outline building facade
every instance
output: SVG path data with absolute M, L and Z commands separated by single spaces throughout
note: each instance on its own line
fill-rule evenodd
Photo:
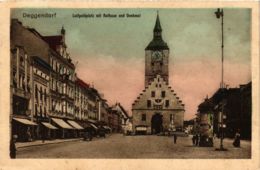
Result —
M 47 63 L 39 57 L 37 56 L 33 56 L 31 57 L 32 77 L 32 93 L 33 95 L 31 96 L 33 112 L 33 121 L 37 123 L 38 124 L 37 128 L 34 128 L 34 133 L 33 131 L 34 138 L 50 138 L 51 134 L 51 130 L 42 125 L 42 122 L 49 123 L 49 98 L 50 88 L 49 84 L 50 76 L 50 69 L 51 71 L 49 64 Z
M 91 126 L 96 130 L 100 126 L 104 126 L 104 128 L 110 130 L 109 124 L 110 114 L 113 118 L 113 123 L 110 125 L 118 125 L 117 132 L 120 128 L 121 116 L 110 112 L 110 108 L 107 102 L 98 90 L 88 84 L 75 75 L 75 67 L 70 56 L 65 40 L 66 36 L 66 30 L 62 27 L 58 35 L 45 36 L 41 34 L 33 28 L 25 27 L 18 19 L 11 19 L 11 42 L 10 46 L 11 54 L 11 70 L 10 74 L 11 80 L 11 105 L 10 122 L 12 135 L 18 135 L 18 141 L 30 141 L 34 139 L 42 139 L 76 137 L 80 135 L 84 128 Z
M 183 128 L 184 110 L 184 105 L 177 95 L 174 91 L 169 85 L 169 48 L 162 38 L 162 30 L 158 13 L 157 15 L 155 26 L 153 32 L 153 39 L 148 45 L 145 49 L 145 89 L 137 98 L 132 105 L 133 125 L 133 132 L 140 131 L 144 133 L 153 134 L 159 133 L 169 128 L 169 124 L 174 124 L 175 127 L 180 130 Z
M 114 131 L 119 132 L 125 133 L 124 132 L 126 131 L 127 125 L 128 127 L 130 117 L 127 112 L 124 108 L 120 103 L 117 103 L 111 107 L 112 113 L 112 115 L 110 119 L 112 119 L 112 121 L 111 121 L 113 125 L 112 126 L 114 130 Z
M 32 134 L 34 126 L 37 126 L 37 124 L 33 122 L 32 105 L 33 104 L 32 97 L 32 72 L 33 72 L 30 59 L 26 51 L 23 46 L 12 45 L 11 48 L 11 71 L 10 78 L 11 86 L 10 88 L 11 92 L 11 112 L 10 116 L 11 126 L 11 134 L 18 134 L 18 141 L 28 141 L 27 133 Z
M 251 139 L 252 127 L 252 122 L 251 117 L 252 119 L 251 100 L 252 102 L 251 95 L 251 81 L 249 83 L 242 85 L 238 88 L 229 88 L 218 89 L 210 98 L 206 98 L 205 101 L 200 104 L 198 108 L 197 120 L 200 128 L 199 131 L 201 135 L 208 136 L 212 133 L 217 134 L 215 135 L 220 136 L 223 128 L 223 132 L 225 137 L 233 138 L 236 132 L 239 130 L 241 134 L 241 138 L 247 139 Z M 220 125 L 223 119 L 223 126 Z M 223 114 L 223 116 L 220 115 Z

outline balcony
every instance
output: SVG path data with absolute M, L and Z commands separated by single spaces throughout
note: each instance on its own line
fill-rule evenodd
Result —
M 16 95 L 27 99 L 30 99 L 31 95 L 30 93 L 25 91 L 25 90 L 18 88 L 14 88 L 13 92 L 15 96 Z

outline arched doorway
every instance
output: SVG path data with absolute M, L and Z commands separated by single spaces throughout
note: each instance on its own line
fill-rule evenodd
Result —
M 163 128 L 162 123 L 163 125 L 163 121 L 162 117 L 164 117 L 159 113 L 155 113 L 152 117 L 151 122 L 152 134 L 157 134 L 161 132 Z

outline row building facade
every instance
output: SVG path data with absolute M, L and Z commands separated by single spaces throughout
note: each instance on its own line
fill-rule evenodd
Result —
M 11 80 L 11 111 L 10 118 L 12 135 L 17 134 L 19 141 L 29 141 L 33 139 L 63 138 L 70 137 L 74 137 L 80 135 L 79 131 L 84 130 L 85 126 L 92 126 L 97 128 L 98 124 L 108 125 L 109 109 L 107 102 L 94 87 L 91 87 L 77 76 L 75 72 L 75 66 L 72 61 L 65 42 L 65 37 L 66 33 L 63 26 L 59 35 L 45 36 L 41 35 L 38 31 L 33 28 L 25 27 L 18 19 L 12 19 L 11 22 L 10 46 L 11 54 L 11 70 L 10 74 Z

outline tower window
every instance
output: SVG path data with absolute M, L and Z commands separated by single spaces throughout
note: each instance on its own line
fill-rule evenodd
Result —
M 161 97 L 163 97 L 164 99 L 165 95 L 165 91 L 162 91 L 161 93 Z
M 151 100 L 147 100 L 147 107 L 151 107 Z
M 151 97 L 155 97 L 155 91 L 151 91 Z
M 142 121 L 146 121 L 146 114 L 142 114 L 141 119 Z
M 169 100 L 166 100 L 165 103 L 165 107 L 169 107 Z

